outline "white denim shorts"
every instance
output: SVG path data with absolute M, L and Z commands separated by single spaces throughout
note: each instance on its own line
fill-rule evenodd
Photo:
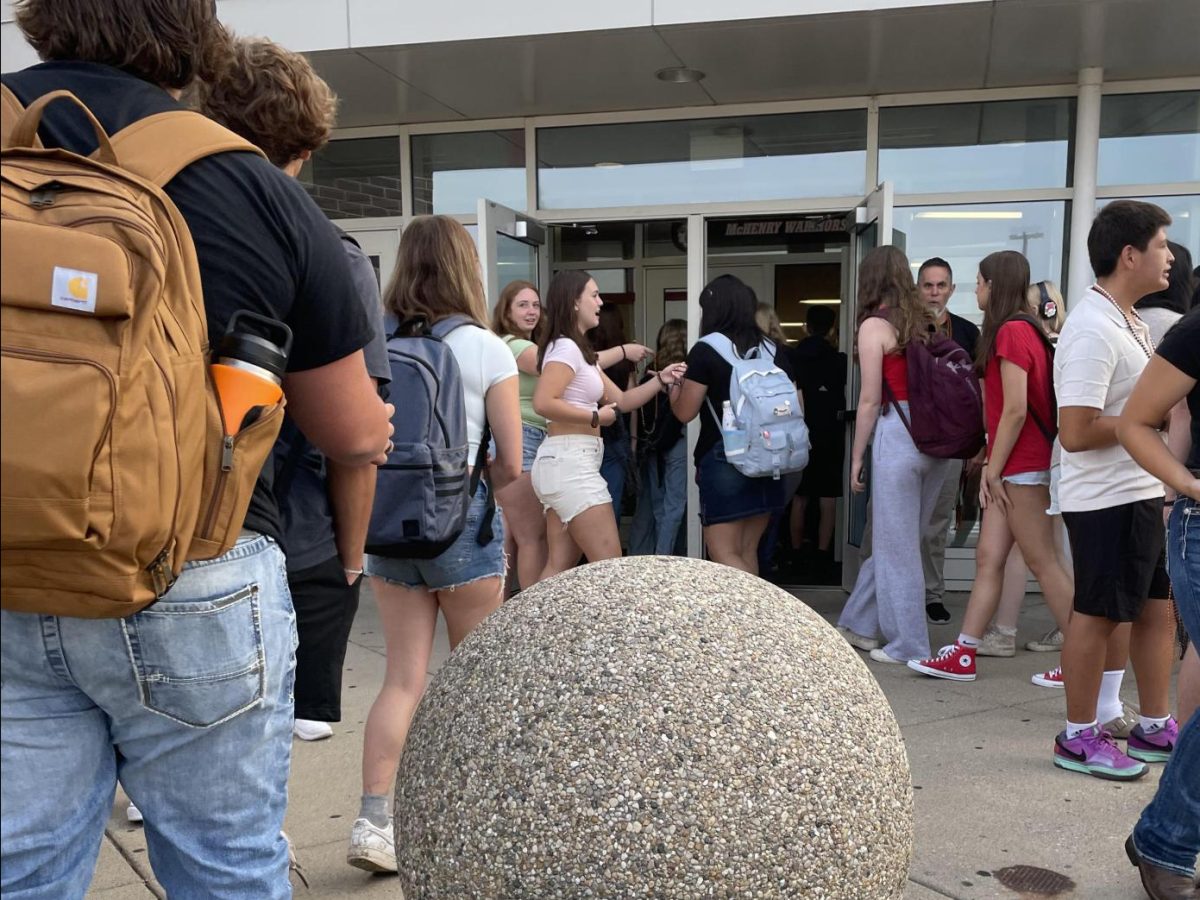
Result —
M 599 472 L 603 456 L 603 442 L 600 437 L 587 435 L 561 435 L 547 437 L 539 447 L 531 472 L 532 487 L 545 510 L 553 510 L 564 525 L 589 508 L 612 502 L 607 484 Z
M 1059 502 L 1059 487 L 1061 480 L 1061 464 L 1053 462 L 1050 470 L 1050 480 L 1049 484 L 1050 504 L 1045 513 L 1050 516 L 1059 516 L 1062 512 Z
M 1019 473 L 1009 476 L 1003 476 L 1002 481 L 1010 484 L 1032 486 L 1047 486 L 1051 484 L 1051 475 L 1050 470 L 1041 470 L 1037 471 Z

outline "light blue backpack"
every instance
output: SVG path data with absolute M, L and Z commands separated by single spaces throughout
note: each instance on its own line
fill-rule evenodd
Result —
M 802 471 L 808 463 L 810 448 L 809 432 L 795 387 L 788 375 L 775 364 L 776 346 L 769 340 L 750 350 L 745 357 L 739 356 L 731 340 L 723 334 L 713 333 L 700 339 L 718 353 L 732 368 L 729 393 L 733 417 L 732 428 L 723 428 L 722 419 L 709 398 L 707 405 L 722 434 L 726 460 L 745 476 L 778 478 L 782 475 Z

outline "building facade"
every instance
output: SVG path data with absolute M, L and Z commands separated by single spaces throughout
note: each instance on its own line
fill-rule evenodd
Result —
M 732 271 L 775 307 L 789 337 L 802 337 L 805 308 L 824 303 L 839 309 L 841 349 L 851 349 L 855 262 L 872 244 L 903 245 L 914 265 L 935 254 L 952 262 L 957 290 L 951 310 L 978 320 L 972 289 L 978 259 L 997 249 L 1019 249 L 1029 258 L 1033 277 L 1060 283 L 1069 302 L 1091 282 L 1085 236 L 1096 207 L 1123 196 L 1153 200 L 1173 215 L 1172 237 L 1200 261 L 1200 8 L 1196 0 L 928 0 L 920 4 L 888 0 L 614 0 L 600 5 L 537 1 L 505 6 L 470 0 L 447 6 L 376 0 L 219 0 L 220 16 L 237 33 L 266 35 L 308 55 L 340 96 L 339 131 L 302 174 L 314 199 L 370 251 L 386 281 L 403 221 L 414 214 L 445 213 L 459 217 L 478 238 L 490 299 L 513 277 L 545 284 L 556 268 L 588 268 L 610 301 L 620 304 L 629 336 L 651 344 L 663 320 L 684 317 L 696 337 L 700 288 L 714 275 Z M 973 571 L 974 518 L 966 508 L 953 538 L 948 573 L 952 586 L 966 586 Z M 3 70 L 35 62 L 3 3 Z M 845 504 L 838 537 L 851 579 L 863 509 Z M 689 516 L 692 552 L 699 553 L 698 519 Z M 857 385 L 851 368 L 847 401 L 852 409 Z

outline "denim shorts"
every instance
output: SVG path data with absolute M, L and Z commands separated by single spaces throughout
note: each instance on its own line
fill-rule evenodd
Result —
M 531 472 L 539 448 L 546 438 L 546 430 L 523 422 L 522 427 L 522 472 Z
M 1009 484 L 1029 486 L 1049 486 L 1051 483 L 1051 474 L 1050 470 L 1035 471 L 1018 473 L 1007 476 L 1002 476 L 1002 481 Z
M 493 538 L 486 546 L 477 543 L 477 536 L 491 486 L 481 479 L 475 495 L 469 505 L 464 529 L 455 542 L 440 555 L 432 559 L 400 559 L 371 555 L 365 556 L 364 569 L 367 574 L 401 586 L 415 589 L 424 588 L 437 591 L 451 589 L 491 577 L 503 577 L 506 570 L 503 517 L 497 511 L 492 520 Z
M 548 436 L 541 445 L 532 472 L 532 483 L 535 493 L 545 509 L 554 511 L 564 525 L 589 508 L 613 502 L 608 487 L 600 471 L 604 449 L 602 440 L 599 436 L 573 435 Z
M 722 444 L 718 442 L 700 459 L 696 477 L 699 488 L 701 521 L 704 526 L 728 523 L 775 512 L 783 508 L 787 501 L 784 478 L 776 479 L 768 477 L 747 477 L 726 461 Z

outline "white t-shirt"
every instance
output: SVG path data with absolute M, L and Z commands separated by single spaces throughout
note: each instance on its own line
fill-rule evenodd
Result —
M 1091 288 L 1069 313 L 1056 348 L 1054 377 L 1058 406 L 1097 408 L 1103 416 L 1118 416 L 1149 359 L 1140 343 L 1150 346 L 1150 329 L 1131 313 L 1130 320 L 1142 338 L 1139 344 L 1119 310 L 1109 300 Z M 1161 482 L 1143 470 L 1120 444 L 1108 448 L 1074 452 L 1062 451 L 1062 474 L 1058 492 L 1062 511 L 1078 512 L 1109 508 L 1165 495 Z
M 487 329 L 466 325 L 454 329 L 445 339 L 459 366 L 464 388 L 469 446 L 468 464 L 474 465 L 486 416 L 485 397 L 488 390 L 496 384 L 518 375 L 518 369 L 513 355 L 502 339 Z
M 598 363 L 588 365 L 582 352 L 574 340 L 567 338 L 557 338 L 549 343 L 545 352 L 542 365 L 543 369 L 551 362 L 557 362 L 568 366 L 575 374 L 565 389 L 562 398 L 566 403 L 586 411 L 595 410 L 604 393 L 604 386 Z

